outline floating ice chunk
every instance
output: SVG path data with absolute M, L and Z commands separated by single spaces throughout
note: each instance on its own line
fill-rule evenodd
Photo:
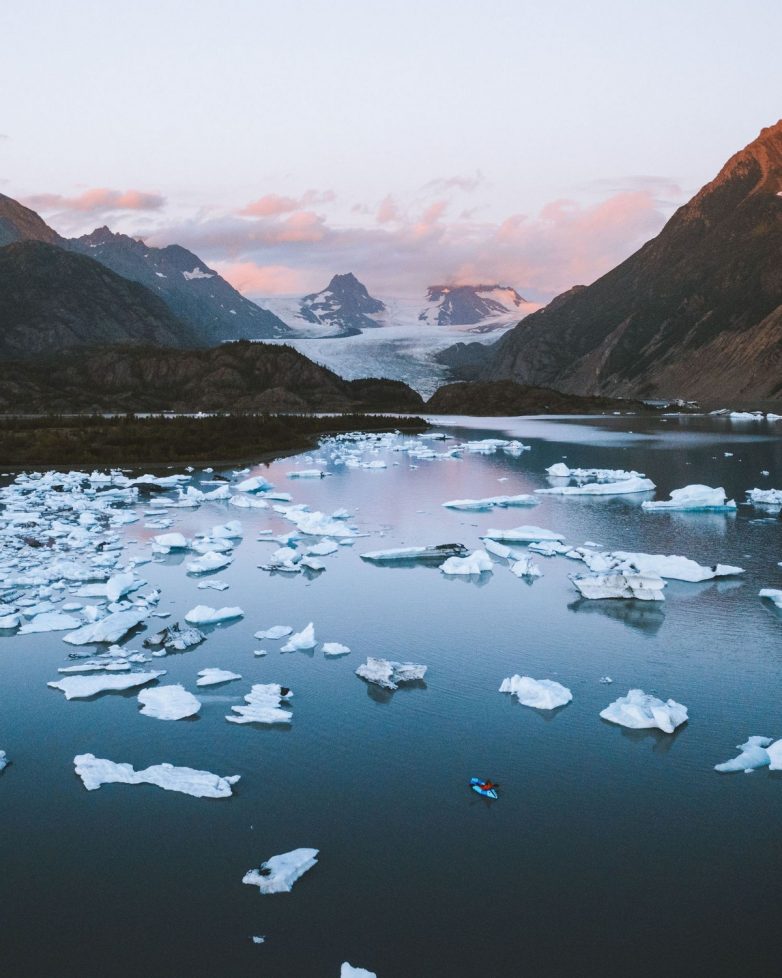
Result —
M 339 546 L 335 541 L 328 539 L 324 539 L 317 543 L 309 546 L 306 551 L 308 555 L 323 556 L 329 555 L 339 550 Z
M 390 690 L 397 690 L 399 683 L 422 681 L 428 668 L 424 665 L 419 665 L 411 663 L 401 663 L 373 657 L 368 657 L 366 663 L 358 667 L 355 672 L 360 678 Z
M 187 612 L 184 619 L 189 623 L 195 625 L 203 625 L 214 624 L 233 619 L 243 617 L 244 613 L 240 607 L 227 607 L 216 609 L 206 606 L 199 605 Z
M 180 684 L 153 687 L 143 690 L 138 694 L 138 702 L 142 705 L 141 714 L 162 720 L 180 720 L 197 714 L 202 706 L 201 702 Z
M 281 647 L 281 652 L 307 651 L 314 648 L 317 644 L 314 632 L 314 624 L 311 622 L 301 631 L 290 636 L 289 640 L 285 645 Z
M 235 486 L 237 491 L 245 493 L 251 493 L 264 492 L 273 488 L 273 484 L 269 482 L 264 478 L 260 476 L 256 476 L 243 480 Z
M 327 642 L 322 644 L 322 650 L 326 656 L 336 657 L 345 655 L 350 653 L 351 651 L 349 647 L 343 644 L 336 642 Z
M 446 508 L 465 511 L 484 511 L 496 508 L 522 507 L 538 505 L 538 500 L 531 494 L 520 494 L 513 496 L 503 495 L 478 499 L 461 499 L 449 501 L 442 504 Z
M 564 541 L 564 535 L 547 529 L 528 525 L 524 525 L 515 528 L 501 529 L 491 528 L 485 532 L 484 537 L 497 541 L 524 543 L 547 541 Z
M 36 615 L 30 622 L 23 624 L 19 630 L 19 634 L 39 633 L 44 632 L 62 631 L 76 628 L 80 625 L 80 621 L 72 616 L 61 612 L 50 612 Z
M 450 557 L 440 566 L 440 570 L 447 575 L 478 575 L 485 572 L 492 573 L 494 565 L 491 559 L 485 550 L 478 550 L 464 557 Z
M 666 584 L 660 577 L 650 574 L 614 573 L 612 574 L 599 574 L 580 576 L 571 575 L 571 581 L 584 598 L 593 599 L 636 599 L 648 601 L 664 601 L 664 596 L 662 591 Z
M 18 613 L 12 613 L 0 616 L 0 629 L 12 629 L 18 627 L 21 621 L 21 615 Z
M 129 671 L 131 667 L 130 662 L 123 660 L 104 660 L 92 660 L 84 662 L 68 667 L 62 667 L 58 668 L 58 673 L 65 674 L 92 672 L 98 671 L 113 672 L 122 672 Z M 146 657 L 142 657 L 142 661 L 146 661 Z
M 232 563 L 233 558 L 225 554 L 217 553 L 213 551 L 209 551 L 193 561 L 187 563 L 186 568 L 187 572 L 193 574 L 201 574 L 216 571 L 224 568 Z
M 521 704 L 538 709 L 547 710 L 552 710 L 565 705 L 573 699 L 571 691 L 556 681 L 546 679 L 537 680 L 527 676 L 514 675 L 503 680 L 498 691 L 515 695 Z
M 534 578 L 543 576 L 543 573 L 535 562 L 528 556 L 524 556 L 514 562 L 510 568 L 511 572 L 518 577 L 525 577 Z
M 489 539 L 485 539 L 484 544 L 485 550 L 489 553 L 502 559 L 509 559 L 514 555 L 514 551 L 505 545 Z
M 232 786 L 240 779 L 239 775 L 221 777 L 210 772 L 164 763 L 136 771 L 130 763 L 116 763 L 106 759 L 98 758 L 89 753 L 78 755 L 74 758 L 75 772 L 82 780 L 86 789 L 90 791 L 99 789 L 104 784 L 116 783 L 129 784 L 151 784 L 166 790 L 174 791 L 200 798 L 226 798 L 232 795 Z
M 211 552 L 222 554 L 226 553 L 234 549 L 234 544 L 232 540 L 209 537 L 203 537 L 192 542 L 192 549 L 201 555 L 205 555 Z
M 98 621 L 84 625 L 76 630 L 64 636 L 64 641 L 74 645 L 82 645 L 92 643 L 111 642 L 117 642 L 125 636 L 130 630 L 138 625 L 148 617 L 150 610 L 143 608 L 131 610 L 115 612 Z
M 782 740 L 777 740 L 768 746 L 767 750 L 770 760 L 770 770 L 782 770 Z
M 318 469 L 308 469 L 304 470 L 296 470 L 287 472 L 287 477 L 291 479 L 319 479 L 325 477 L 326 473 Z
M 170 650 L 181 651 L 196 645 L 205 640 L 206 636 L 196 627 L 181 627 L 178 621 L 161 631 L 145 639 L 143 643 L 145 647 L 150 648 L 158 645 Z
M 669 501 L 646 501 L 642 502 L 642 508 L 648 511 L 727 511 L 736 509 L 735 501 L 726 499 L 726 494 L 723 488 L 714 488 L 703 485 L 695 484 L 671 491 Z
M 469 553 L 468 549 L 462 544 L 442 544 L 444 545 L 425 546 L 389 549 L 361 554 L 361 558 L 368 561 L 377 563 L 413 561 L 441 561 L 447 558 L 456 557 L 466 557 Z
M 218 668 L 206 668 L 199 671 L 196 685 L 200 687 L 209 686 L 243 678 L 240 674 Z
M 307 535 L 332 537 L 339 538 L 356 536 L 356 531 L 345 524 L 344 520 L 337 520 L 319 511 L 311 512 L 300 510 L 288 510 L 284 515 L 296 525 L 300 533 Z
M 244 698 L 246 705 L 235 705 L 230 708 L 237 715 L 227 715 L 225 719 L 230 722 L 242 724 L 249 723 L 259 723 L 270 724 L 291 722 L 292 714 L 281 708 L 282 701 L 288 701 L 293 695 L 291 690 L 278 684 L 255 684 Z
M 631 729 L 649 729 L 656 728 L 666 733 L 671 733 L 679 726 L 688 720 L 688 712 L 686 707 L 670 699 L 665 702 L 638 689 L 631 689 L 625 697 L 621 697 L 604 709 L 600 714 L 603 719 Z
M 120 573 L 111 576 L 105 585 L 106 595 L 109 601 L 114 602 L 119 601 L 125 594 L 142 586 L 143 582 L 136 578 L 132 572 Z
M 293 630 L 290 626 L 275 625 L 268 629 L 255 632 L 253 637 L 262 640 L 266 639 L 271 640 L 277 640 L 285 637 L 291 634 Z
M 261 935 L 255 935 L 251 937 L 253 944 L 260 945 L 266 943 L 266 937 Z
M 743 744 L 737 745 L 737 749 L 741 752 L 738 756 L 726 762 L 715 765 L 715 770 L 721 773 L 729 773 L 741 771 L 746 772 L 771 764 L 771 758 L 766 748 L 772 744 L 772 738 L 760 736 L 752 736 Z
M 219 591 L 223 591 L 229 588 L 229 584 L 221 580 L 215 579 L 208 579 L 197 584 L 198 589 L 213 589 Z
M 315 557 L 309 556 L 305 556 L 300 561 L 299 567 L 305 569 L 315 572 L 320 572 L 326 570 L 326 565 Z
M 215 538 L 228 540 L 239 539 L 243 538 L 243 532 L 241 523 L 237 520 L 232 520 L 223 525 L 217 525 L 212 528 L 210 535 Z
M 9 763 L 6 752 L 0 749 L 0 772 L 2 772 Z
M 353 966 L 346 962 L 341 965 L 340 978 L 377 978 L 376 974 L 365 969 Z
M 673 555 L 669 556 L 630 552 L 616 551 L 602 556 L 619 561 L 619 570 L 633 569 L 642 574 L 649 574 L 664 578 L 692 582 L 699 582 L 719 577 L 743 574 L 744 570 L 737 566 L 717 564 L 709 566 L 700 565 L 695 561 L 682 556 Z
M 385 461 L 377 459 L 379 460 L 372 460 L 368 462 L 364 462 L 361 467 L 367 469 L 378 470 L 387 469 L 387 464 Z
M 782 508 L 782 489 L 771 489 L 765 490 L 756 488 L 747 491 L 748 502 L 757 507 L 770 508 L 776 510 Z
M 161 676 L 166 674 L 166 670 L 152 670 L 150 671 L 118 675 L 114 674 L 91 676 L 70 676 L 55 682 L 49 682 L 47 686 L 60 690 L 64 693 L 67 700 L 90 697 L 99 693 L 110 691 L 120 691 L 143 685 L 157 679 Z
M 189 549 L 189 542 L 182 533 L 178 532 L 156 535 L 153 539 L 155 546 L 160 552 L 166 552 Z
M 260 894 L 270 894 L 286 892 L 290 892 L 294 883 L 305 873 L 316 865 L 319 850 L 310 848 L 301 848 L 272 857 L 261 865 L 260 869 L 254 869 L 247 872 L 241 882 L 251 885 L 258 886 Z
M 770 600 L 776 607 L 782 609 L 782 590 L 774 589 L 761 589 L 759 592 L 759 597 Z
M 619 469 L 583 468 L 571 468 L 560 462 L 546 468 L 548 475 L 554 478 L 562 478 L 582 480 L 593 480 L 597 482 L 619 482 L 637 478 L 644 479 L 644 474 L 633 470 L 629 471 Z
M 542 494 L 567 495 L 613 495 L 632 494 L 653 491 L 656 487 L 652 480 L 644 478 L 633 477 L 624 480 L 611 482 L 596 482 L 573 486 L 559 486 L 537 489 L 535 493 Z
M 264 509 L 268 508 L 268 502 L 265 500 L 252 495 L 232 495 L 228 503 L 234 507 L 250 509 Z

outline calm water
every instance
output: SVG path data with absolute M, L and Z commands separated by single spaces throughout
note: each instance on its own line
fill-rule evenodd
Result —
M 471 421 L 447 430 L 462 440 L 509 431 L 533 447 L 521 457 L 465 455 L 461 460 L 416 463 L 393 453 L 387 471 L 335 468 L 333 477 L 315 482 L 286 480 L 297 458 L 257 470 L 315 510 L 351 509 L 368 537 L 324 560 L 328 569 L 314 580 L 267 574 L 256 568 L 274 546 L 256 541 L 256 530 L 293 528 L 270 511 L 244 511 L 218 503 L 178 512 L 174 529 L 190 534 L 238 517 L 246 534 L 231 566 L 217 575 L 231 584 L 226 592 L 199 591 L 177 555 L 138 570 L 164 592 L 161 607 L 179 618 L 196 603 L 241 605 L 245 619 L 214 630 L 200 647 L 155 663 L 193 692 L 197 670 L 214 665 L 242 673 L 242 681 L 198 693 L 204 704 L 197 720 L 165 723 L 140 716 L 134 693 L 70 702 L 48 686 L 70 650 L 56 633 L 0 639 L 0 745 L 14 762 L 0 778 L 0 926 L 3 974 L 14 977 L 197 976 L 336 978 L 345 959 L 387 978 L 506 976 L 656 975 L 769 976 L 779 973 L 782 774 L 719 775 L 711 769 L 752 733 L 782 738 L 782 616 L 756 597 L 760 587 L 782 587 L 782 523 L 744 506 L 730 514 L 642 514 L 638 497 L 603 499 L 544 497 L 536 509 L 467 514 L 442 509 L 445 499 L 532 491 L 547 484 L 544 468 L 554 462 L 639 469 L 656 481 L 659 495 L 691 482 L 722 485 L 740 500 L 748 487 L 782 487 L 782 440 L 769 427 L 695 418 L 663 422 L 615 417 L 601 421 Z M 545 575 L 529 585 L 499 566 L 480 581 L 449 579 L 433 568 L 377 568 L 359 560 L 361 550 L 458 540 L 473 548 L 485 528 L 522 523 L 559 529 L 570 541 L 739 564 L 748 570 L 743 578 L 696 584 L 669 582 L 664 605 L 579 601 L 566 575 L 585 568 L 564 558 L 536 558 Z M 88 794 L 73 771 L 72 757 L 83 751 L 142 767 L 163 761 L 243 776 L 232 799 L 211 802 L 144 786 L 109 785 Z M 597 717 L 603 707 L 633 686 L 688 705 L 691 721 L 673 736 L 624 730 Z M 223 719 L 253 682 L 279 682 L 294 689 L 292 729 L 239 727 Z M 265 896 L 240 882 L 245 871 L 271 856 L 300 846 L 320 848 L 320 863 L 285 895 Z M 502 679 L 515 673 L 558 679 L 573 690 L 573 703 L 544 716 L 496 692 Z M 352 674 L 368 654 L 428 664 L 426 687 L 385 694 Z M 253 640 L 253 631 L 279 623 L 301 628 L 312 619 L 318 640 L 349 644 L 352 655 L 329 661 L 320 653 L 279 654 L 279 643 Z M 489 805 L 464 786 L 476 773 L 501 782 L 501 799 Z M 127 527 L 131 556 L 158 531 Z

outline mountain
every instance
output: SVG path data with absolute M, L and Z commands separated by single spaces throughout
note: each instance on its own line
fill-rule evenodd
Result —
M 175 315 L 193 326 L 203 341 L 213 345 L 226 340 L 282 337 L 290 332 L 287 326 L 274 314 L 245 298 L 193 253 L 176 244 L 157 249 L 127 235 L 112 232 L 106 227 L 100 227 L 89 234 L 69 241 L 67 246 L 92 258 L 126 278 L 144 285 L 162 298 Z
M 486 332 L 504 325 L 531 310 L 537 307 L 529 303 L 511 286 L 493 285 L 442 285 L 430 286 L 427 291 L 427 305 L 418 316 L 419 321 L 432 325 L 443 326 L 477 326 L 476 332 Z
M 123 343 L 139 343 L 172 346 L 196 345 L 198 341 L 190 327 L 175 317 L 163 301 L 139 284 L 129 281 L 90 259 L 39 240 L 16 241 L 0 249 L 0 358 L 26 358 L 58 353 L 77 347 Z
M 456 364 L 459 376 L 484 380 L 507 379 L 580 393 L 712 399 L 743 396 L 774 398 L 782 392 L 782 119 L 733 157 L 691 201 L 678 209 L 657 237 L 590 286 L 572 290 L 524 320 L 485 352 L 461 345 L 441 353 L 441 362 Z
M 335 337 L 357 335 L 364 329 L 376 327 L 381 324 L 372 316 L 385 312 L 386 307 L 383 302 L 372 297 L 364 285 L 351 273 L 334 275 L 326 288 L 319 292 L 306 295 L 301 301 L 297 316 L 309 323 L 330 326 L 330 335 Z
M 213 345 L 228 339 L 285 337 L 291 331 L 278 317 L 245 298 L 193 253 L 177 245 L 156 249 L 126 235 L 111 232 L 107 227 L 98 228 L 90 234 L 74 239 L 64 238 L 46 224 L 38 214 L 10 197 L 0 194 L 0 247 L 18 241 L 40 241 L 85 255 L 127 279 L 144 285 L 163 300 L 175 316 L 191 326 L 200 343 Z
M 214 349 L 178 349 L 120 346 L 57 354 L 30 360 L 0 361 L 0 413 L 69 413 L 101 411 L 218 411 L 248 412 L 351 411 L 356 410 L 404 412 L 422 410 L 423 398 L 401 382 L 370 378 L 348 381 L 316 364 L 287 345 L 243 341 L 223 344 Z M 65 254 L 68 259 L 79 263 L 87 260 Z M 28 244 L 11 247 L 48 247 Z M 142 287 L 128 284 L 134 290 Z

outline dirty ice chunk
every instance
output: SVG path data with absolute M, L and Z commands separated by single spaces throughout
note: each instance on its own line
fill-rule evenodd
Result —
M 722 487 L 716 488 L 698 484 L 694 484 L 672 491 L 668 501 L 646 501 L 642 503 L 642 509 L 649 511 L 724 511 L 736 509 L 736 504 L 734 500 L 727 500 L 725 491 Z
M 180 720 L 197 714 L 202 706 L 201 702 L 180 684 L 174 684 L 155 687 L 143 690 L 138 695 L 138 702 L 142 705 L 141 714 L 162 720 Z
M 243 617 L 244 613 L 240 607 L 227 607 L 216 609 L 206 606 L 199 605 L 189 611 L 185 616 L 185 620 L 192 625 L 201 625 L 214 624 L 233 619 Z
M 146 684 L 166 674 L 166 670 L 152 670 L 150 671 L 119 675 L 115 674 L 108 674 L 93 676 L 70 676 L 55 682 L 49 682 L 47 686 L 60 690 L 64 693 L 67 700 L 90 697 L 96 694 L 108 691 L 121 691 Z
M 657 575 L 626 573 L 614 573 L 579 576 L 571 575 L 571 581 L 583 597 L 589 599 L 636 599 L 648 601 L 664 601 L 663 589 L 666 583 Z
M 226 798 L 232 795 L 231 786 L 239 780 L 239 775 L 221 777 L 210 772 L 163 763 L 136 771 L 130 763 L 116 763 L 106 759 L 98 758 L 89 753 L 78 755 L 74 758 L 75 772 L 82 780 L 86 789 L 90 791 L 99 789 L 102 785 L 111 783 L 134 784 L 151 784 L 166 790 L 174 791 L 201 798 Z
M 249 723 L 261 723 L 270 724 L 291 722 L 292 714 L 281 708 L 282 701 L 287 701 L 293 694 L 291 690 L 278 684 L 255 684 L 244 698 L 246 704 L 231 706 L 232 711 L 237 715 L 228 715 L 224 718 L 229 722 L 242 724 Z
M 310 848 L 300 848 L 286 853 L 274 856 L 261 864 L 260 869 L 252 869 L 244 875 L 242 882 L 251 885 L 258 886 L 260 894 L 269 894 L 290 892 L 294 883 L 305 873 L 316 864 L 319 850 Z
M 311 622 L 301 631 L 292 635 L 287 642 L 281 649 L 282 652 L 292 652 L 313 649 L 317 644 L 314 632 L 314 624 Z
M 358 676 L 366 681 L 391 690 L 396 690 L 400 683 L 419 681 L 423 679 L 427 670 L 427 666 L 410 663 L 401 663 L 373 657 L 368 657 L 366 663 L 358 667 L 355 672 Z
M 203 687 L 235 680 L 243 678 L 240 674 L 218 668 L 205 668 L 198 672 L 197 686 Z
M 666 733 L 672 733 L 679 726 L 688 720 L 688 712 L 686 707 L 670 699 L 665 702 L 638 689 L 631 689 L 625 697 L 621 697 L 604 709 L 600 714 L 603 719 L 631 729 L 649 729 L 656 728 Z
M 752 736 L 743 744 L 737 745 L 737 749 L 741 752 L 738 756 L 728 761 L 715 765 L 715 770 L 721 773 L 729 773 L 742 771 L 746 772 L 771 764 L 771 758 L 766 748 L 772 744 L 772 738 L 760 736 Z
M 544 710 L 551 710 L 565 705 L 573 700 L 572 693 L 568 688 L 555 681 L 547 679 L 537 680 L 528 676 L 521 676 L 517 675 L 503 679 L 499 692 L 514 694 L 522 705 Z

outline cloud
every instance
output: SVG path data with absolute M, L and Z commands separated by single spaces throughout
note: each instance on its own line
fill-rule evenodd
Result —
M 105 213 L 123 211 L 158 211 L 165 205 L 166 199 L 161 194 L 134 190 L 121 191 L 105 188 L 91 188 L 76 196 L 70 197 L 58 194 L 40 194 L 24 198 L 23 203 L 27 206 L 39 211 L 50 212 L 55 211 L 94 215 Z
M 595 193 L 602 196 L 609 194 L 630 193 L 639 191 L 648 193 L 658 199 L 663 200 L 671 198 L 677 199 L 681 197 L 683 192 L 679 184 L 670 177 L 650 175 L 626 175 L 622 177 L 599 178 L 582 185 L 577 189 L 587 193 Z
M 280 295 L 301 295 L 308 291 L 307 279 L 301 270 L 281 265 L 264 266 L 249 262 L 214 262 L 212 267 L 240 292 L 257 296 Z
M 396 221 L 400 218 L 400 214 L 398 206 L 393 197 L 389 193 L 381 202 L 377 210 L 376 219 L 379 224 L 384 224 Z M 354 213 L 361 205 L 354 205 Z
M 273 193 L 267 194 L 248 204 L 239 211 L 239 215 L 251 217 L 273 217 L 299 210 L 304 208 L 332 202 L 337 198 L 333 191 L 323 191 L 309 190 L 297 198 L 283 196 Z
M 480 170 L 476 170 L 475 174 L 471 176 L 460 176 L 458 175 L 446 178 L 437 178 L 430 181 L 425 184 L 422 189 L 424 193 L 434 193 L 441 194 L 450 190 L 457 190 L 465 192 L 473 192 L 486 180 Z

